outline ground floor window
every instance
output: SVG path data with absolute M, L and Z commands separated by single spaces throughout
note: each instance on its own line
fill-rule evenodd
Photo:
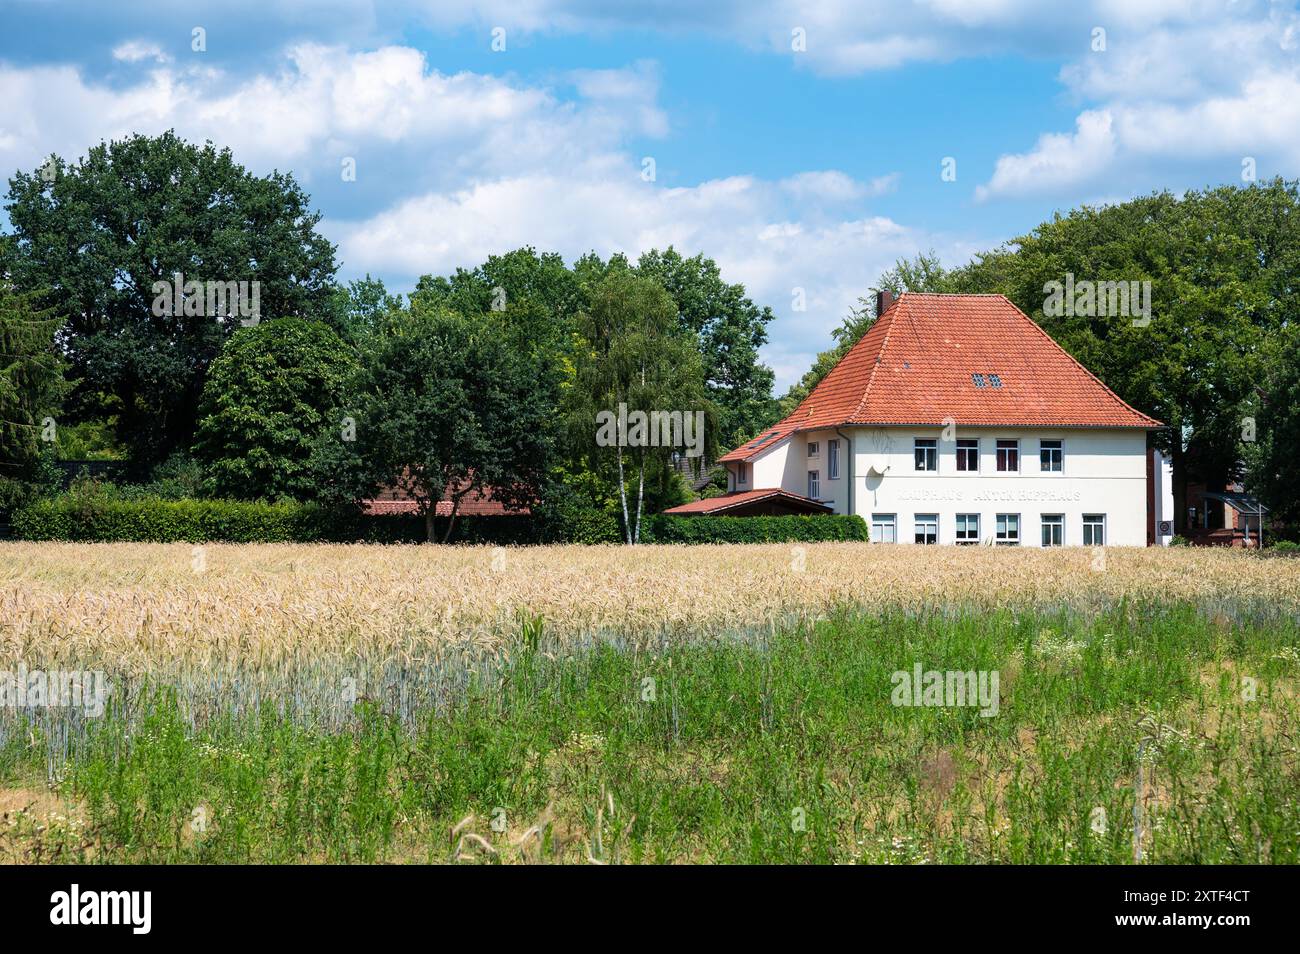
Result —
M 1042 515 L 1042 547 L 1063 546 L 1063 539 L 1064 516 L 1059 515 Z
M 1083 514 L 1083 545 L 1088 546 L 1105 546 L 1105 523 L 1106 519 L 1104 514 Z
M 894 514 L 872 514 L 871 540 L 880 543 L 896 543 L 896 518 Z
M 961 544 L 973 544 L 979 542 L 979 525 L 980 519 L 978 514 L 956 514 L 956 543 Z
M 917 514 L 915 518 L 915 544 L 936 544 L 938 535 L 938 514 Z
M 996 518 L 996 529 L 995 538 L 997 543 L 1003 545 L 1017 545 L 1020 541 L 1019 514 L 998 514 Z
M 819 472 L 811 469 L 808 473 L 808 496 L 815 500 L 819 498 Z

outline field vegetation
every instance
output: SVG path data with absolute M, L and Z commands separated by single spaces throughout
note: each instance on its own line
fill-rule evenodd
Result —
M 0 708 L 0 858 L 11 861 L 230 862 L 1086 862 L 1300 862 L 1300 559 L 1206 550 L 957 550 L 853 545 L 541 548 L 7 544 L 0 547 L 0 669 L 103 669 L 113 688 L 100 718 L 74 708 Z M 995 713 L 972 706 L 895 705 L 893 677 L 914 668 L 999 673 Z

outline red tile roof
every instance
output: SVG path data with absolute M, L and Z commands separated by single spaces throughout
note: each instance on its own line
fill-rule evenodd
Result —
M 664 514 L 687 515 L 699 515 L 720 513 L 774 498 L 793 506 L 805 508 L 812 512 L 831 512 L 832 508 L 816 500 L 778 488 L 769 488 L 725 493 L 718 496 L 689 502 L 663 511 Z
M 377 498 L 363 501 L 363 508 L 366 513 L 379 515 L 418 514 L 418 503 L 396 488 L 389 488 L 381 491 Z M 493 497 L 490 490 L 485 495 L 472 491 L 462 498 L 457 516 L 501 516 L 509 514 L 529 515 L 530 509 L 509 511 Z M 449 500 L 445 499 L 435 505 L 435 516 L 450 517 L 452 505 Z
M 915 425 L 940 427 L 952 419 L 958 426 L 1156 428 L 1163 424 L 1127 405 L 1004 296 L 903 293 L 789 416 L 751 441 L 721 457 L 721 462 L 747 460 L 796 432 L 847 425 Z

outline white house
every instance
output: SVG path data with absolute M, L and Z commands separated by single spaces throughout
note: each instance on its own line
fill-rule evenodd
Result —
M 904 294 L 895 301 L 882 294 L 879 320 L 786 419 L 719 459 L 730 473 L 728 494 L 668 511 L 684 513 L 811 512 L 859 513 L 870 525 L 872 541 L 880 543 L 1131 546 L 1168 543 L 1172 505 L 1167 461 L 1149 446 L 1149 432 L 1164 425 L 1127 405 L 1002 295 Z

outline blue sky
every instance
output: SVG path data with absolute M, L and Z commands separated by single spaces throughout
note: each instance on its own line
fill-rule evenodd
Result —
M 572 257 L 585 251 L 637 253 L 652 246 L 707 253 L 778 315 L 765 354 L 783 388 L 801 374 L 845 312 L 897 258 L 932 249 L 953 265 L 1075 205 L 1242 181 L 1243 160 L 1252 159 L 1258 178 L 1300 175 L 1300 20 L 1294 2 L 1117 0 L 1053 4 L 1035 0 L 866 0 L 820 3 L 657 0 L 627 6 L 576 0 L 527 0 L 305 4 L 277 1 L 181 4 L 0 0 L 0 170 L 32 169 L 51 151 L 71 160 L 102 139 L 174 128 L 191 139 L 211 138 L 256 172 L 291 170 L 313 197 L 348 279 L 370 272 L 402 292 L 422 273 L 442 273 L 526 243 Z M 939 175 L 947 157 L 957 161 L 954 182 Z M 206 49 L 193 50 L 193 29 L 203 29 Z M 355 161 L 355 182 L 341 175 L 348 159 Z

